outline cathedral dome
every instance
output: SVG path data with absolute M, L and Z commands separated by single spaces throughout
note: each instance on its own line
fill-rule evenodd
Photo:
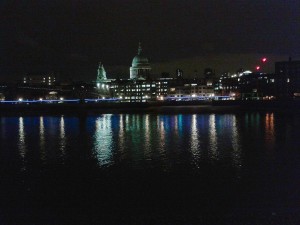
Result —
M 147 58 L 145 56 L 141 55 L 137 55 L 133 58 L 132 62 L 132 66 L 134 67 L 142 65 L 149 64 L 149 62 Z
M 138 54 L 133 58 L 132 63 L 132 67 L 145 66 L 149 65 L 149 61 L 148 61 L 147 57 L 146 57 L 142 54 L 142 50 L 141 45 L 139 42 Z
M 144 79 L 148 78 L 150 74 L 151 68 L 150 64 L 147 58 L 142 53 L 141 43 L 139 43 L 138 54 L 134 57 L 132 61 L 132 65 L 130 68 L 130 79 Z

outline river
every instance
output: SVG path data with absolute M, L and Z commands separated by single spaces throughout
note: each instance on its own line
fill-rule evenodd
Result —
M 106 114 L 83 116 L 14 116 L 0 117 L 0 173 L 1 177 L 0 202 L 0 224 L 163 224 L 235 224 L 258 223 L 289 224 L 297 224 L 300 206 L 300 115 L 291 113 L 253 112 L 247 113 L 216 114 L 212 113 L 198 114 Z

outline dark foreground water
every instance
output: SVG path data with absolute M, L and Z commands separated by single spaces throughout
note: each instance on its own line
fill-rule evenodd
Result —
M 299 216 L 300 210 L 300 114 L 252 113 L 240 114 L 191 114 L 169 115 L 143 114 L 109 114 L 73 117 L 64 116 L 20 117 L 0 117 L 0 224 L 163 224 L 300 224 Z

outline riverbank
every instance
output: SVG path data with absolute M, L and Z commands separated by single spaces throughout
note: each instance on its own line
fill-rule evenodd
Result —
M 59 114 L 85 114 L 108 113 L 176 113 L 234 113 L 252 111 L 293 112 L 300 113 L 300 100 L 274 101 L 232 101 L 228 100 L 226 101 L 205 101 L 159 102 L 133 103 L 108 102 L 86 103 L 59 103 L 37 104 L 29 104 L 25 103 L 13 104 L 0 104 L 0 115 L 43 115 L 48 114 L 52 115 Z

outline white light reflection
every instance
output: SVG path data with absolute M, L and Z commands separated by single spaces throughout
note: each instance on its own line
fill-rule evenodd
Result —
M 98 161 L 101 167 L 102 166 L 108 165 L 112 163 L 112 135 L 111 118 L 112 114 L 106 114 L 96 120 L 96 129 L 94 139 L 94 146 Z
M 65 123 L 64 118 L 65 117 L 61 116 L 60 123 L 59 122 L 60 138 L 60 145 L 59 149 L 60 147 L 61 156 L 64 157 L 65 155 L 66 140 L 65 129 Z
M 209 149 L 210 159 L 214 159 L 214 160 L 218 159 L 218 155 L 217 151 L 218 149 L 217 144 L 217 140 L 216 123 L 216 118 L 215 114 L 213 114 L 209 116 Z
M 123 156 L 124 148 L 125 150 L 125 143 L 124 145 L 125 139 L 124 123 L 124 117 L 121 113 L 119 120 L 119 138 L 118 142 L 119 146 L 119 150 L 122 156 Z M 128 117 L 128 115 L 125 116 Z
M 166 134 L 165 125 L 166 127 L 164 120 L 164 116 L 157 116 L 157 125 L 156 123 L 157 128 L 157 132 L 158 148 L 160 155 L 161 164 L 163 168 L 163 170 L 167 171 L 168 169 L 168 167 L 167 162 L 168 162 L 167 158 L 166 141 Z
M 44 119 L 41 115 L 39 123 L 39 133 L 40 143 L 41 155 L 41 159 L 44 163 L 46 161 L 46 157 L 45 140 L 45 130 L 44 123 Z
M 144 132 L 145 130 L 144 134 L 145 142 L 145 156 L 146 160 L 151 160 L 151 146 L 150 135 L 151 137 L 150 130 L 150 116 L 147 114 L 145 117 L 145 127 Z
M 157 116 L 157 130 L 158 128 L 159 147 L 161 151 L 165 151 L 166 150 L 165 147 L 165 135 L 166 135 L 164 122 L 163 117 L 164 116 Z
M 241 148 L 239 140 L 240 140 L 239 134 L 237 126 L 237 122 L 236 117 L 234 114 L 232 117 L 232 138 L 231 136 L 233 150 L 232 154 L 233 160 L 233 164 L 238 167 L 242 166 L 241 163 Z
M 20 117 L 19 120 L 19 141 L 18 143 L 19 153 L 23 161 L 24 164 L 24 161 L 26 153 L 26 148 L 25 135 L 26 137 L 24 126 L 24 121 L 23 117 Z M 23 165 L 23 170 L 25 169 L 25 165 Z
M 197 117 L 194 113 L 194 115 L 192 115 L 191 132 L 191 151 L 193 159 L 194 162 L 196 167 L 199 168 L 200 150 L 200 144 L 198 135 L 197 122 Z
M 179 136 L 178 131 L 178 116 L 173 116 L 172 119 L 174 118 L 175 123 L 173 127 L 172 127 L 174 130 L 176 136 L 178 137 Z

